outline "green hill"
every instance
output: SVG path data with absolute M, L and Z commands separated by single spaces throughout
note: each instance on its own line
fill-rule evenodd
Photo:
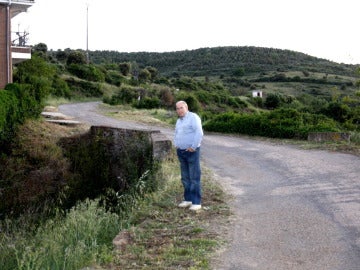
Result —
M 269 93 L 279 93 L 294 96 L 305 94 L 329 98 L 335 90 L 340 90 L 342 95 L 353 95 L 358 88 L 356 84 L 359 80 L 358 65 L 342 64 L 311 56 L 298 52 L 271 48 L 253 47 L 217 47 L 213 48 L 203 48 L 192 50 L 159 53 L 153 52 L 139 52 L 127 53 L 112 51 L 90 51 L 90 61 L 97 65 L 125 63 L 134 63 L 140 69 L 148 67 L 153 67 L 157 69 L 161 77 L 172 78 L 188 77 L 219 83 L 231 91 L 234 96 L 251 95 L 251 90 L 261 89 L 265 95 Z
M 270 48 L 252 47 L 216 47 L 214 48 L 202 48 L 194 50 L 186 50 L 182 51 L 158 53 L 152 52 L 143 52 L 125 53 L 113 51 L 94 51 L 90 52 L 90 60 L 96 64 L 126 62 L 135 62 L 142 66 L 152 66 L 158 69 L 161 74 L 168 76 L 176 74 L 180 75 L 197 76 L 212 76 L 231 75 L 240 68 L 244 68 L 245 74 L 272 71 L 302 71 L 354 76 L 354 71 L 357 67 L 353 65 L 341 64 L 307 55 L 303 53 L 293 51 Z

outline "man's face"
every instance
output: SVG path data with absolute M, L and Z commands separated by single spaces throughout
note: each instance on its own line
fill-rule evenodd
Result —
M 184 103 L 179 103 L 177 104 L 176 105 L 176 111 L 178 115 L 180 118 L 185 116 L 186 112 L 187 114 L 188 109 L 187 105 Z

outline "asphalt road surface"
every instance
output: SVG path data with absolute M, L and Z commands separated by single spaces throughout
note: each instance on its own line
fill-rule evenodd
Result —
M 226 237 L 229 241 L 228 246 L 213 258 L 213 269 L 250 270 L 254 269 L 285 270 L 360 270 L 360 158 L 354 155 L 315 150 L 303 150 L 294 146 L 221 135 L 205 134 L 202 146 L 202 161 L 215 173 L 217 181 L 223 186 L 229 197 L 234 217 Z M 159 129 L 172 140 L 173 130 L 153 127 L 108 118 L 97 113 L 97 103 L 88 103 L 63 105 L 59 107 L 60 112 L 92 125 L 103 125 L 127 128 Z

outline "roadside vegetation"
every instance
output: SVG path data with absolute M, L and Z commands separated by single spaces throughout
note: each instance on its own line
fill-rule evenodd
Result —
M 15 219 L 4 219 L 0 224 L 0 269 L 81 269 L 88 266 L 98 269 L 210 269 L 210 261 L 212 256 L 222 244 L 226 224 L 229 222 L 230 213 L 222 190 L 215 182 L 211 173 L 204 167 L 203 173 L 204 197 L 204 210 L 198 213 L 193 213 L 176 207 L 177 203 L 181 200 L 182 192 L 178 165 L 173 152 L 168 159 L 162 164 L 155 177 L 163 184 L 156 192 L 142 194 L 140 190 L 146 184 L 142 178 L 138 182 L 139 191 L 127 195 L 112 193 L 118 199 L 116 205 L 112 204 L 113 210 L 109 211 L 108 204 L 104 203 L 109 197 L 104 195 L 92 200 L 81 201 L 75 206 L 68 210 L 58 208 L 54 209 L 45 216 L 28 212 Z M 57 138 L 84 131 L 80 128 L 73 128 L 55 127 L 47 137 L 47 149 L 41 149 L 48 159 L 59 159 L 56 153 L 49 148 L 52 144 L 56 147 Z M 29 125 L 47 129 L 49 124 L 37 121 Z M 22 134 L 24 138 L 31 138 L 37 130 L 27 130 L 27 134 Z M 112 241 L 118 233 L 121 239 L 114 248 Z M 39 145 L 37 141 L 27 141 L 29 147 Z
M 0 91 L 0 202 L 0 269 L 80 269 L 87 266 L 102 269 L 210 269 L 210 258 L 223 243 L 220 236 L 229 221 L 230 213 L 221 189 L 213 180 L 211 172 L 204 170 L 204 209 L 196 215 L 175 207 L 181 196 L 178 166 L 173 153 L 158 169 L 143 174 L 126 193 L 116 189 L 107 189 L 95 198 L 75 201 L 69 204 L 67 194 L 77 180 L 76 173 L 70 170 L 71 161 L 59 143 L 60 139 L 84 133 L 90 128 L 84 125 L 72 128 L 45 123 L 39 116 L 45 105 L 57 106 L 67 102 L 103 100 L 102 112 L 111 117 L 159 126 L 172 127 L 177 119 L 173 109 L 176 100 L 185 100 L 191 109 L 201 116 L 206 132 L 226 133 L 230 136 L 247 136 L 261 140 L 272 140 L 278 143 L 292 143 L 305 148 L 320 148 L 360 155 L 360 66 L 339 64 L 294 52 L 272 49 L 248 47 L 240 48 L 228 47 L 159 54 L 147 53 L 121 54 L 114 52 L 90 52 L 91 63 L 86 63 L 85 52 L 78 50 L 48 51 L 45 43 L 34 46 L 32 59 L 14 66 L 14 83 Z M 336 142 L 312 143 L 305 141 L 309 132 L 335 131 L 351 133 L 351 142 Z M 157 191 L 146 188 L 149 174 L 163 184 Z M 114 249 L 112 240 L 120 232 L 121 240 Z

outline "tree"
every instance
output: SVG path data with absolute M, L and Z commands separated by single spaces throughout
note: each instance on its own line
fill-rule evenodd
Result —
M 51 81 L 56 72 L 55 68 L 49 64 L 41 57 L 35 54 L 36 55 L 33 55 L 31 59 L 20 63 L 17 65 L 14 74 L 14 82 L 23 83 L 31 83 L 31 78 L 38 77 L 36 78 L 41 78 L 43 80 L 47 79 L 45 80 Z
M 238 68 L 233 72 L 233 75 L 237 77 L 241 77 L 245 75 L 245 69 L 242 67 Z
M 167 107 L 170 107 L 174 105 L 174 101 L 175 101 L 174 97 L 170 89 L 169 88 L 165 88 L 161 90 L 160 93 L 162 104 Z
M 151 79 L 151 74 L 148 69 L 142 69 L 139 74 L 138 79 L 143 82 L 148 81 Z
M 119 63 L 119 69 L 122 75 L 127 76 L 129 75 L 131 68 L 131 67 L 130 63 L 126 62 L 122 63 Z
M 46 44 L 44 43 L 39 43 L 37 44 L 32 47 L 32 51 L 35 52 L 40 52 L 46 54 L 48 50 L 48 48 Z
M 280 96 L 277 94 L 269 93 L 271 94 L 268 94 L 264 103 L 265 107 L 269 109 L 274 109 L 280 106 L 281 100 Z
M 86 64 L 86 58 L 84 53 L 79 51 L 71 51 L 67 59 L 67 65 L 76 64 Z
M 328 116 L 341 123 L 344 123 L 348 118 L 350 114 L 350 107 L 345 104 L 335 101 L 334 102 L 330 102 L 324 112 Z
M 156 79 L 156 78 L 158 74 L 158 70 L 154 67 L 148 66 L 150 67 L 146 67 L 146 71 L 147 69 L 149 73 L 150 71 L 151 76 L 150 78 L 152 82 L 153 81 Z
M 65 62 L 67 60 L 69 53 L 65 51 L 59 50 L 55 53 L 55 55 L 56 59 L 61 62 Z

